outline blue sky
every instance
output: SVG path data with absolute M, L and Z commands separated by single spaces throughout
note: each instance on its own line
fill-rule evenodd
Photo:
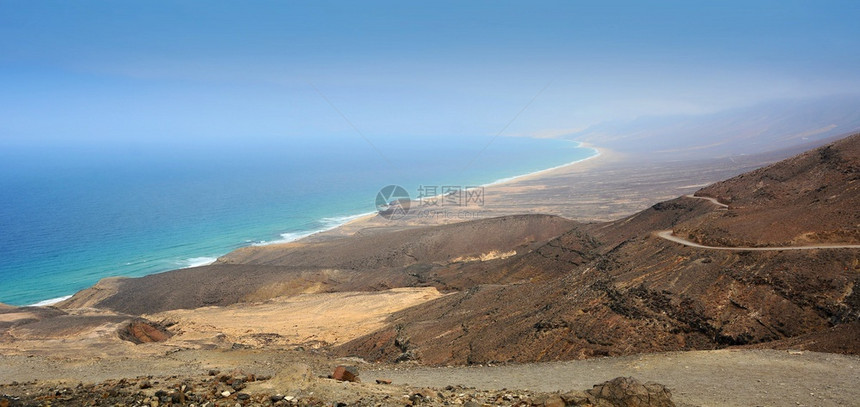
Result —
M 860 1 L 772 1 L 540 2 L 475 1 L 389 2 L 56 1 L 0 0 L 0 146 L 31 145 L 152 143 L 167 144 L 356 135 L 327 99 L 368 137 L 495 135 L 533 99 L 526 110 L 505 130 L 505 135 L 549 136 L 580 129 L 599 122 L 648 115 L 704 113 L 781 98 L 802 98 L 860 91 Z

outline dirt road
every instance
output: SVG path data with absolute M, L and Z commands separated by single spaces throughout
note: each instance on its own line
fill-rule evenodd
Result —
M 714 250 L 737 251 L 774 251 L 797 250 L 830 249 L 860 249 L 860 245 L 844 244 L 830 244 L 814 245 L 792 246 L 758 247 L 736 247 L 708 246 L 699 244 L 673 235 L 672 230 L 656 231 L 656 236 L 676 243 L 691 247 Z
M 690 247 L 713 250 L 736 251 L 774 251 L 797 250 L 830 249 L 860 249 L 860 245 L 856 244 L 831 244 L 791 246 L 757 247 L 738 247 L 710 246 L 699 244 L 674 235 L 672 230 L 655 231 L 655 235 L 663 239 Z M 728 206 L 711 197 L 702 197 L 691 195 L 684 195 L 686 198 L 706 200 L 718 206 L 722 210 L 728 210 Z
M 769 350 L 721 350 L 714 351 L 678 352 L 564 362 L 502 366 L 434 368 L 425 367 L 386 369 L 363 372 L 361 378 L 366 381 L 382 378 L 391 379 L 396 384 L 407 384 L 418 387 L 443 387 L 452 383 L 487 390 L 512 389 L 526 389 L 534 391 L 565 391 L 586 389 L 597 383 L 620 376 L 632 376 L 644 381 L 655 381 L 670 387 L 674 400 L 683 404 L 701 406 L 854 406 L 860 398 L 860 357 L 808 352 L 792 352 Z
M 728 210 L 729 206 L 718 201 L 717 199 L 709 197 L 703 197 L 691 195 L 684 195 L 684 197 L 695 199 L 701 199 L 709 201 L 723 209 Z
M 59 381 L 73 384 L 150 375 L 163 376 L 177 375 L 182 376 L 205 375 L 208 369 L 227 371 L 238 368 L 250 373 L 270 375 L 292 371 L 297 364 L 306 364 L 312 367 L 315 375 L 329 374 L 335 364 L 359 364 L 361 381 L 372 384 L 379 378 L 390 379 L 396 385 L 443 388 L 448 385 L 460 385 L 485 390 L 527 390 L 533 392 L 551 392 L 589 389 L 595 384 L 620 376 L 632 376 L 642 381 L 654 381 L 668 386 L 673 391 L 673 399 L 681 406 L 855 406 L 860 397 L 860 357 L 833 354 L 768 350 L 734 350 L 675 352 L 561 362 L 497 366 L 431 368 L 362 364 L 356 360 L 327 360 L 324 356 L 299 352 L 260 350 L 182 350 L 159 357 L 144 356 L 72 361 L 41 356 L 0 356 L 0 383 L 23 382 L 34 380 L 44 383 Z

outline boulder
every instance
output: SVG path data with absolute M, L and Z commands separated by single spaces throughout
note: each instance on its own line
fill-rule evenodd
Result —
M 118 334 L 121 339 L 137 344 L 157 342 L 161 342 L 169 339 L 173 334 L 161 325 L 142 318 L 137 318 L 124 325 L 118 330 Z
M 358 368 L 354 366 L 346 366 L 340 365 L 335 368 L 332 378 L 339 381 L 358 382 L 360 381 L 358 377 L 359 375 Z
M 674 407 L 675 405 L 671 398 L 671 392 L 664 386 L 660 384 L 652 382 L 642 383 L 632 377 L 619 377 L 597 385 L 586 392 L 592 398 L 591 402 L 597 407 Z

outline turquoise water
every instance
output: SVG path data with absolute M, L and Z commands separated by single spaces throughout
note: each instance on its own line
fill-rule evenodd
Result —
M 246 245 L 285 241 L 336 226 L 355 216 L 375 211 L 375 197 L 380 188 L 391 183 L 403 186 L 414 198 L 420 185 L 479 185 L 580 160 L 593 155 L 596 151 L 565 140 L 517 138 L 393 138 L 373 140 L 373 147 L 359 136 L 245 144 L 225 143 L 202 146 L 142 146 L 115 148 L 103 147 L 3 148 L 0 157 L 0 302 L 22 306 L 69 295 L 108 276 L 140 276 L 210 262 L 220 255 Z

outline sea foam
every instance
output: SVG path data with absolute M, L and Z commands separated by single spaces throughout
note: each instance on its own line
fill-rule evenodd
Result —
M 196 257 L 183 260 L 184 268 L 190 268 L 204 266 L 214 263 L 218 259 L 215 257 Z
M 376 212 L 367 212 L 362 214 L 333 217 L 325 217 L 319 220 L 323 226 L 319 228 L 305 231 L 286 232 L 280 234 L 281 238 L 276 240 L 268 241 L 263 240 L 252 244 L 254 246 L 262 246 L 276 244 L 288 243 L 319 233 L 335 229 L 354 220 L 371 215 L 376 214 Z
M 48 306 L 56 304 L 72 297 L 72 295 L 68 295 L 66 296 L 60 297 L 41 301 L 30 305 L 31 306 L 36 306 L 40 307 L 44 306 Z

